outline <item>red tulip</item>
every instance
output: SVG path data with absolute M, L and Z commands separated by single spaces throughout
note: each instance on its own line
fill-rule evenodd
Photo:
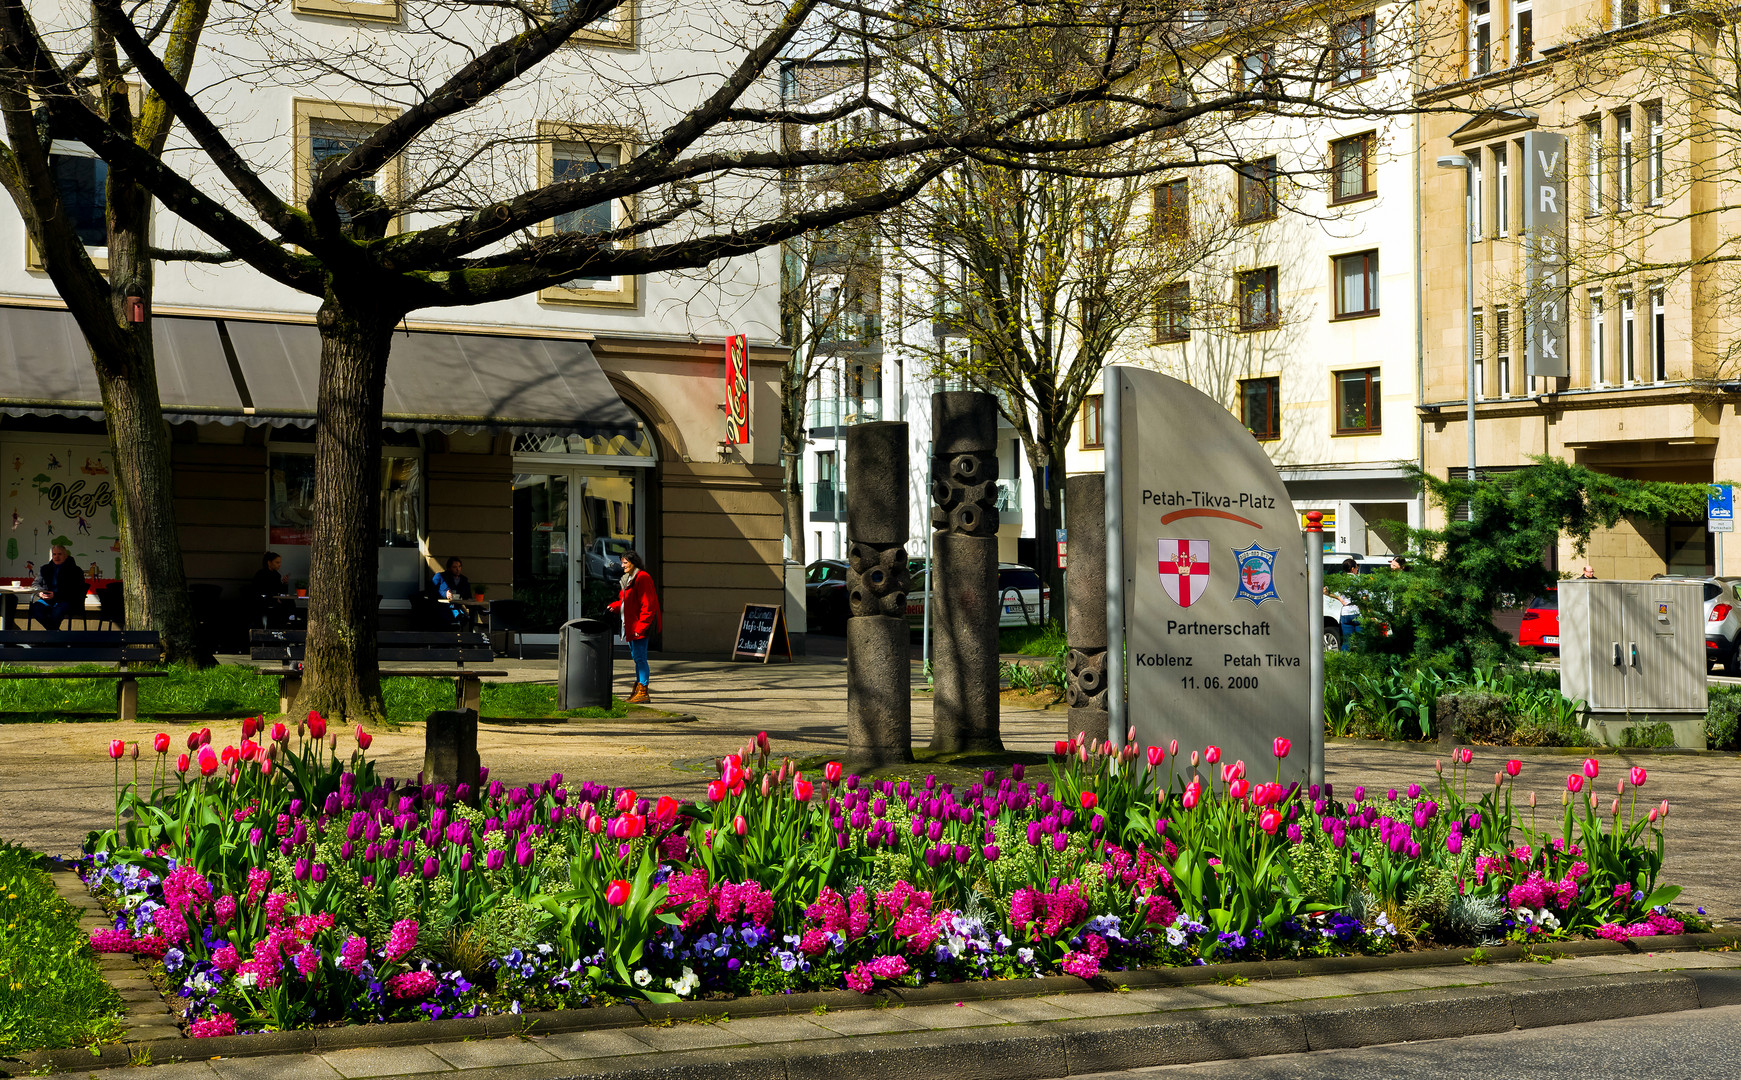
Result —
M 170 736 L 166 733 L 157 733 L 154 737 L 154 748 L 157 753 L 162 754 L 166 754 L 171 744 Z
M 1505 771 L 1507 775 L 1514 778 L 1520 774 L 1522 766 L 1521 760 L 1512 759 L 1507 761 L 1505 767 Z
M 1583 769 L 1584 774 L 1587 778 L 1594 779 L 1599 775 L 1599 765 L 1596 759 L 1592 758 L 1588 758 L 1584 760 Z
M 727 796 L 727 785 L 723 779 L 716 779 L 709 784 L 707 790 L 707 798 L 712 802 L 716 803 L 724 800 Z
M 624 788 L 619 791 L 615 800 L 615 807 L 621 813 L 626 813 L 633 809 L 637 800 L 636 794 L 632 789 Z
M 1186 787 L 1183 796 L 1183 805 L 1186 810 L 1193 810 L 1197 805 L 1201 796 L 1201 785 L 1195 780 Z
M 1204 756 L 1205 760 L 1209 764 L 1215 764 L 1219 762 L 1221 757 L 1221 750 L 1218 746 L 1210 745 L 1206 748 Z
M 1090 810 L 1096 807 L 1098 801 L 1096 793 L 1089 791 L 1080 792 L 1079 801 L 1080 805 L 1083 810 Z
M 288 729 L 286 724 L 282 722 L 277 722 L 270 728 L 270 736 L 272 741 L 280 743 L 287 741 L 288 737 Z
M 198 765 L 203 776 L 210 776 L 219 768 L 219 757 L 209 746 L 202 746 L 198 754 Z
M 1581 792 L 1584 784 L 1584 777 L 1577 774 L 1569 774 L 1566 785 L 1568 791 L 1574 794 Z
M 1146 748 L 1146 757 L 1148 764 L 1151 768 L 1158 766 L 1165 757 L 1164 749 L 1157 745 L 1152 745 Z
M 831 785 L 839 783 L 843 774 L 843 767 L 840 762 L 830 761 L 824 767 L 824 776 L 826 781 Z
M 177 759 L 177 771 L 181 773 L 186 773 L 189 768 L 191 763 L 188 753 L 181 753 Z
M 1647 778 L 1647 770 L 1641 766 L 1633 766 L 1630 770 L 1630 774 L 1629 779 L 1634 787 L 1639 787 L 1645 785 Z
M 310 736 L 317 740 L 325 737 L 327 728 L 327 720 L 316 711 L 312 710 L 308 713 L 307 723 Z
M 252 738 L 252 736 L 261 730 L 264 725 L 262 717 L 254 716 L 244 718 L 242 725 L 243 738 Z
M 1074 745 L 1068 740 L 1055 741 L 1054 748 L 1055 755 L 1062 757 L 1071 754 Z
M 669 796 L 662 796 L 656 803 L 651 816 L 658 827 L 663 827 L 670 824 L 676 818 L 680 805 L 676 799 Z
M 760 731 L 756 737 L 756 744 L 758 751 L 765 753 L 769 751 L 770 747 L 770 741 L 766 731 Z
M 1259 816 L 1258 821 L 1260 828 L 1267 834 L 1273 835 L 1277 830 L 1283 820 L 1282 815 L 1277 809 L 1265 809 Z
M 611 906 L 622 906 L 628 902 L 632 894 L 632 886 L 628 880 L 618 879 L 610 882 L 606 890 L 606 901 Z
M 124 740 L 116 739 L 111 741 L 108 748 L 108 752 L 111 759 L 118 760 L 126 753 L 126 744 Z
M 212 739 L 212 734 L 210 728 L 202 728 L 199 733 L 200 743 L 201 746 L 211 745 Z
M 191 731 L 186 738 L 186 745 L 189 751 L 197 750 L 201 744 L 201 737 L 199 731 Z
M 1244 798 L 1250 787 L 1249 782 L 1241 778 L 1233 780 L 1228 786 L 1227 793 L 1229 798 L 1236 799 Z
M 1277 759 L 1283 759 L 1287 757 L 1291 750 L 1291 740 L 1281 737 L 1277 737 L 1273 740 L 1272 747 L 1272 752 Z
M 801 802 L 807 802 L 811 799 L 813 791 L 813 783 L 802 778 L 801 773 L 794 776 L 792 789 L 794 798 Z
M 733 830 L 737 835 L 741 837 L 745 835 L 747 831 L 747 822 L 743 815 L 738 815 L 734 818 L 733 825 Z

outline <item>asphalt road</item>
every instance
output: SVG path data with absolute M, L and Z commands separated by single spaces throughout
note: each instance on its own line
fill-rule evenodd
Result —
M 1071 1080 L 1127 1080 L 1162 1075 L 1192 1080 L 1397 1080 L 1422 1077 L 1443 1080 L 1539 1080 L 1555 1077 L 1576 1077 L 1581 1080 L 1732 1080 L 1741 1074 L 1741 1005 L 1584 1024 L 1461 1038 L 1107 1073 Z

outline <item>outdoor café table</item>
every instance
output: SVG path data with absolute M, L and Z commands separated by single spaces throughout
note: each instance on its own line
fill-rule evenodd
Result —
M 11 593 L 18 597 L 17 606 L 20 614 L 28 616 L 30 606 L 39 591 L 35 585 L 0 585 L 0 592 Z M 101 606 L 97 596 L 87 592 L 84 605 L 84 622 L 88 624 L 89 619 L 101 613 Z M 0 605 L 0 631 L 9 631 L 17 628 L 14 623 L 13 612 Z

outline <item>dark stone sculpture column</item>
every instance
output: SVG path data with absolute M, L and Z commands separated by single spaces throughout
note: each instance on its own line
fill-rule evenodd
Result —
M 911 672 L 909 630 L 905 614 L 909 584 L 906 545 L 909 536 L 908 459 L 908 425 L 881 421 L 847 428 L 845 461 L 848 558 L 848 618 L 846 624 L 848 655 L 848 759 L 853 765 L 870 766 L 913 761 L 911 745 Z
M 980 392 L 939 392 L 932 399 L 933 437 L 932 488 L 933 561 L 928 592 L 933 627 L 934 733 L 930 749 L 944 754 L 975 750 L 1001 751 L 998 640 L 1001 609 L 997 586 L 996 434 L 998 417 L 994 396 Z
M 473 795 L 478 791 L 481 764 L 477 743 L 478 713 L 469 709 L 433 712 L 428 718 L 426 729 L 426 752 L 422 781 L 427 784 L 445 784 L 452 790 L 465 783 Z
M 1085 733 L 1089 739 L 1108 739 L 1109 717 L 1107 670 L 1105 479 L 1103 472 L 1066 477 L 1064 488 L 1068 561 L 1066 573 L 1068 651 L 1066 657 L 1069 738 Z

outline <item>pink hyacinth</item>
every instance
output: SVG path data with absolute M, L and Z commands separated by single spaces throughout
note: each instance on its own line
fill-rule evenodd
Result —
M 134 941 L 130 932 L 124 928 L 106 928 L 92 931 L 90 936 L 93 950 L 99 952 L 133 952 Z
M 416 920 L 404 919 L 394 924 L 383 952 L 388 962 L 399 962 L 416 947 L 419 928 Z
M 360 936 L 352 935 L 344 943 L 341 947 L 338 965 L 341 969 L 354 974 L 361 968 L 368 954 L 367 940 Z
M 220 1013 L 211 1018 L 196 1020 L 190 1025 L 189 1032 L 192 1038 L 207 1038 L 234 1035 L 236 1031 L 235 1019 L 228 1013 Z
M 306 947 L 300 952 L 296 954 L 294 963 L 297 971 L 306 979 L 312 977 L 319 967 L 320 963 L 320 954 L 318 950 L 312 947 Z
M 392 996 L 401 999 L 413 999 L 426 997 L 438 987 L 439 981 L 438 977 L 432 973 L 423 971 L 410 971 L 393 977 L 387 980 L 386 986 Z
M 240 966 L 241 960 L 237 949 L 233 946 L 225 945 L 215 950 L 212 955 L 213 965 L 221 970 L 233 972 Z
M 237 902 L 234 896 L 223 895 L 214 904 L 214 911 L 215 925 L 220 926 L 227 925 L 235 915 L 237 908 Z
M 882 955 L 856 965 L 845 977 L 849 987 L 861 993 L 867 992 L 871 989 L 873 978 L 881 978 L 886 980 L 899 978 L 907 974 L 909 969 L 907 961 L 904 957 L 897 955 Z

